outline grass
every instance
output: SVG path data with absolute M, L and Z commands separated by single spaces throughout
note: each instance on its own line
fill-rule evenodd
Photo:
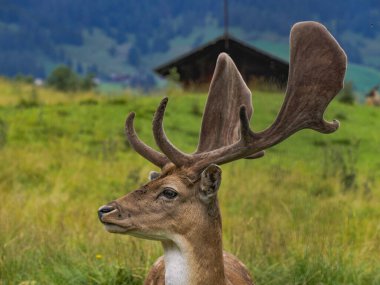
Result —
M 64 94 L 46 89 L 33 90 L 30 86 L 11 84 L 3 80 L 0 84 L 0 218 L 0 284 L 142 284 L 146 272 L 162 251 L 159 243 L 106 233 L 97 219 L 96 212 L 99 206 L 134 189 L 145 181 L 149 171 L 156 168 L 133 152 L 124 140 L 123 127 L 126 114 L 132 110 L 137 111 L 136 128 L 141 137 L 149 144 L 154 145 L 150 127 L 152 116 L 161 96 L 139 97 L 124 95 L 110 97 L 93 94 Z M 380 191 L 379 187 L 380 175 L 379 137 L 380 110 L 362 105 L 347 106 L 334 101 L 325 116 L 329 119 L 338 118 L 341 122 L 341 129 L 333 135 L 323 135 L 310 131 L 303 131 L 267 152 L 266 157 L 252 161 L 243 160 L 223 166 L 223 183 L 219 192 L 224 224 L 223 231 L 225 249 L 237 255 L 249 268 L 258 284 L 353 284 L 357 285 L 380 284 Z M 165 127 L 171 140 L 183 150 L 192 151 L 196 146 L 201 114 L 206 98 L 202 93 L 171 97 L 165 119 Z M 252 122 L 255 130 L 264 129 L 274 118 L 283 98 L 278 94 L 254 92 L 255 113 Z

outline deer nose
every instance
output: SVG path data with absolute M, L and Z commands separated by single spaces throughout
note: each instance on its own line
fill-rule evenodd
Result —
M 100 207 L 98 211 L 98 216 L 100 220 L 104 214 L 111 212 L 117 208 L 114 207 L 109 205 L 105 205 L 105 206 Z

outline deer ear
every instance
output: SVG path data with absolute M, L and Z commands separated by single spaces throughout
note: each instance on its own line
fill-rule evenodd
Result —
M 214 164 L 211 164 L 203 171 L 201 175 L 200 190 L 200 196 L 202 200 L 203 201 L 207 203 L 215 199 L 221 182 L 221 177 L 222 171 L 220 167 Z
M 149 174 L 148 179 L 149 177 L 150 182 L 151 181 L 159 177 L 160 175 L 160 173 L 155 171 L 150 171 Z

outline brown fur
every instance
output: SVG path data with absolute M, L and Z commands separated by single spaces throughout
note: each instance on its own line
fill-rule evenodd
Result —
M 137 190 L 108 204 L 117 210 L 106 214 L 102 218 L 102 222 L 105 223 L 108 231 L 118 233 L 124 233 L 150 239 L 161 240 L 164 246 L 173 243 L 178 244 L 182 251 L 187 253 L 187 258 L 189 270 L 189 284 L 195 285 L 208 284 L 216 284 L 220 285 L 231 284 L 253 284 L 246 269 L 238 259 L 227 253 L 223 254 L 222 239 L 221 218 L 218 203 L 216 196 L 206 196 L 206 200 L 202 200 L 203 190 L 208 195 L 213 194 L 212 191 L 217 191 L 220 183 L 220 169 L 215 166 L 210 166 L 206 175 L 202 174 L 202 178 L 198 179 L 194 182 L 190 180 L 188 172 L 184 169 L 179 169 L 175 167 L 170 167 L 164 170 L 160 177 L 148 183 Z M 163 261 L 160 259 L 149 274 L 146 284 L 162 284 L 164 271 L 162 265 Z M 160 192 L 166 187 L 170 187 L 178 192 L 178 197 L 171 202 L 160 197 Z

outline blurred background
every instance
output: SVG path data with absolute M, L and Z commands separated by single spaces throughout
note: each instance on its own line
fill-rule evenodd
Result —
M 0 74 L 7 76 L 28 75 L 45 80 L 57 65 L 63 64 L 80 75 L 91 74 L 98 78 L 101 85 L 110 87 L 151 87 L 159 83 L 153 69 L 185 53 L 200 47 L 224 33 L 224 1 L 207 0 L 187 2 L 183 1 L 99 1 L 81 0 L 53 1 L 43 0 L 39 1 L 23 0 L 9 1 L 3 0 L 1 4 L 0 17 Z M 350 64 L 346 80 L 352 82 L 360 97 L 380 82 L 380 72 L 379 47 L 380 6 L 377 0 L 338 0 L 333 2 L 312 0 L 262 1 L 232 0 L 228 2 L 229 34 L 247 44 L 287 61 L 289 52 L 288 37 L 291 26 L 297 21 L 314 20 L 323 23 L 332 33 L 348 54 Z
M 247 266 L 258 284 L 295 284 L 300 285 L 345 284 L 359 285 L 380 284 L 380 117 L 378 85 L 380 81 L 380 2 L 376 0 L 317 0 L 259 1 L 237 0 L 150 1 L 50 0 L 0 0 L 0 285 L 77 284 L 131 285 L 142 284 L 149 268 L 162 253 L 161 245 L 156 242 L 107 233 L 97 219 L 97 208 L 135 189 L 147 181 L 149 171 L 158 169 L 136 154 L 126 141 L 124 133 L 125 116 L 132 111 L 136 112 L 136 131 L 145 142 L 155 147 L 151 131 L 152 117 L 161 98 L 166 95 L 170 99 L 165 118 L 165 129 L 172 142 L 184 151 L 193 152 L 196 146 L 209 83 L 218 52 L 226 51 L 232 56 L 252 91 L 255 111 L 251 124 L 256 132 L 271 125 L 283 101 L 289 65 L 289 32 L 295 22 L 313 20 L 323 23 L 346 51 L 349 63 L 344 88 L 325 113 L 326 120 L 338 119 L 342 125 L 336 133 L 326 136 L 306 129 L 267 151 L 265 157 L 254 161 L 242 160 L 223 166 L 223 181 L 219 195 L 223 221 L 224 248 L 239 257 Z

